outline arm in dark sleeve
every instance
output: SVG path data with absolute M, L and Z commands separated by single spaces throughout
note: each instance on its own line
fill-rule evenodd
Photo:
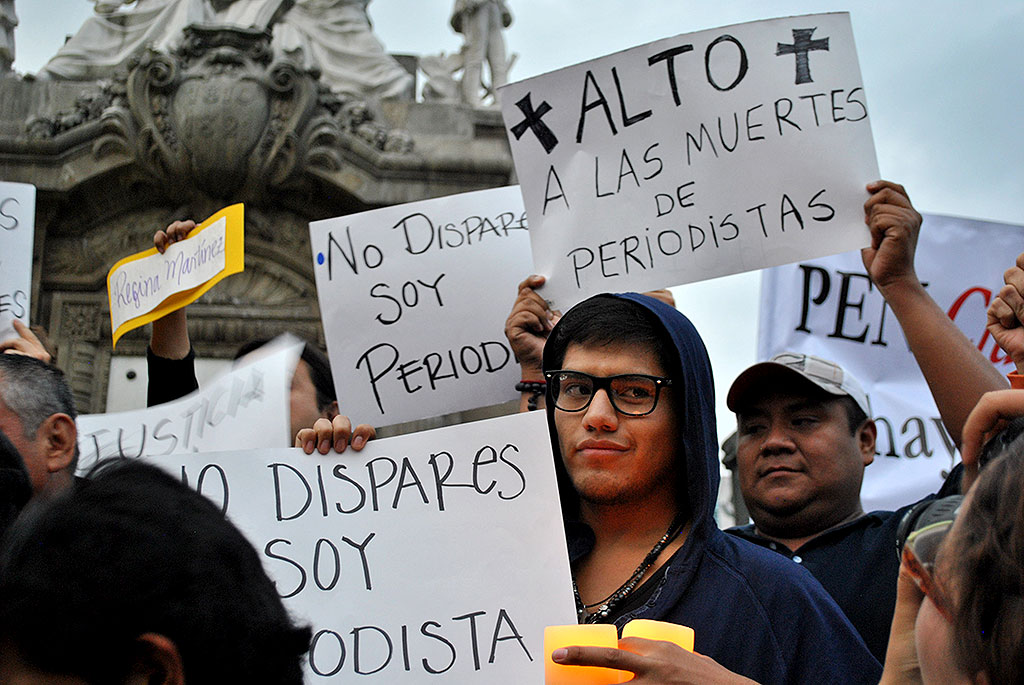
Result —
M 158 356 L 147 346 L 147 363 L 148 373 L 147 406 L 152 406 L 178 399 L 196 391 L 199 387 L 195 372 L 195 351 L 190 347 L 188 354 L 180 360 L 170 359 Z

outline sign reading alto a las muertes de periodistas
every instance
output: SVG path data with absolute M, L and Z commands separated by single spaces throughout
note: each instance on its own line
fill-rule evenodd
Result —
M 513 685 L 543 682 L 543 627 L 575 622 L 572 586 L 547 427 L 541 411 L 373 441 L 362 452 L 308 456 L 300 450 L 259 450 L 163 457 L 154 460 L 220 505 L 253 544 L 292 614 L 314 629 L 305 682 L 360 682 L 404 685 L 422 683 Z
M 878 176 L 865 96 L 848 13 L 835 13 L 758 21 L 668 38 L 501 88 L 502 111 L 530 222 L 531 242 L 536 270 L 549 278 L 542 293 L 561 309 L 596 292 L 660 288 L 858 248 L 870 242 L 862 217 L 867 184 Z
M 35 187 L 27 184 L 4 182 L 0 181 L 0 342 L 16 335 L 12 322 L 16 318 L 27 325 L 29 321 L 35 206 Z
M 206 452 L 230 449 L 252 449 L 270 446 L 288 447 L 295 436 L 290 435 L 290 393 L 292 378 L 304 344 L 291 336 L 282 336 L 239 362 L 233 370 L 186 397 L 145 409 L 103 414 L 81 415 L 76 419 L 79 450 L 78 474 L 84 474 L 101 459 L 150 457 L 188 452 Z
M 225 277 L 244 270 L 244 206 L 236 203 L 217 212 L 191 231 L 187 239 L 171 244 L 162 255 L 155 247 L 120 260 L 110 270 L 107 278 L 113 345 L 126 332 L 144 325 L 193 302 Z
M 381 426 L 491 405 L 514 399 L 519 370 L 503 333 L 505 316 L 516 295 L 516 285 L 532 271 L 526 218 L 518 188 L 506 187 L 438 198 L 310 223 L 310 230 L 319 303 L 338 396 L 346 414 Z

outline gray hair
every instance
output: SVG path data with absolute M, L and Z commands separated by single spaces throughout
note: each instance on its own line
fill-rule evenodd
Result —
M 56 367 L 28 356 L 12 354 L 0 354 L 0 399 L 21 421 L 25 439 L 34 438 L 41 424 L 52 414 L 63 413 L 75 420 L 77 416 L 73 397 L 64 373 Z M 76 461 L 78 451 L 76 446 Z

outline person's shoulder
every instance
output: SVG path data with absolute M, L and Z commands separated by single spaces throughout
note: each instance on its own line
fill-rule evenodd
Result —
M 801 587 L 808 587 L 823 592 L 820 585 L 809 572 L 799 564 L 785 556 L 737 535 L 721 533 L 710 540 L 707 549 L 710 558 L 728 572 L 743 580 L 753 595 L 760 598 L 774 595 L 778 592 L 788 592 Z

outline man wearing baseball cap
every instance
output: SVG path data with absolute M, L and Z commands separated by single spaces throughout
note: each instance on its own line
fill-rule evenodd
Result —
M 779 552 L 809 569 L 838 603 L 878 659 L 883 662 L 894 607 L 899 560 L 896 553 L 896 529 L 905 509 L 864 513 L 859 496 L 865 468 L 874 460 L 876 432 L 867 395 L 853 376 L 833 362 L 810 355 L 783 353 L 747 369 L 734 381 L 726 401 L 738 418 L 737 471 L 742 495 L 754 523 L 730 529 L 730 533 Z
M 810 355 L 784 353 L 749 368 L 736 379 L 727 396 L 728 407 L 738 415 L 736 474 L 753 523 L 727 531 L 780 553 L 807 568 L 833 597 L 878 659 L 883 663 L 895 600 L 899 562 L 896 551 L 896 532 L 902 516 L 913 504 L 896 511 L 864 512 L 859 495 L 865 469 L 874 460 L 876 432 L 868 397 L 858 382 L 838 364 Z M 964 422 L 983 393 L 1006 386 L 1003 377 L 930 297 L 914 270 L 914 256 L 922 219 L 901 185 L 882 180 L 869 185 L 864 217 L 871 234 L 871 245 L 861 251 L 865 270 L 901 326 L 953 443 L 959 447 Z M 959 492 L 959 466 L 940 490 L 939 496 Z

